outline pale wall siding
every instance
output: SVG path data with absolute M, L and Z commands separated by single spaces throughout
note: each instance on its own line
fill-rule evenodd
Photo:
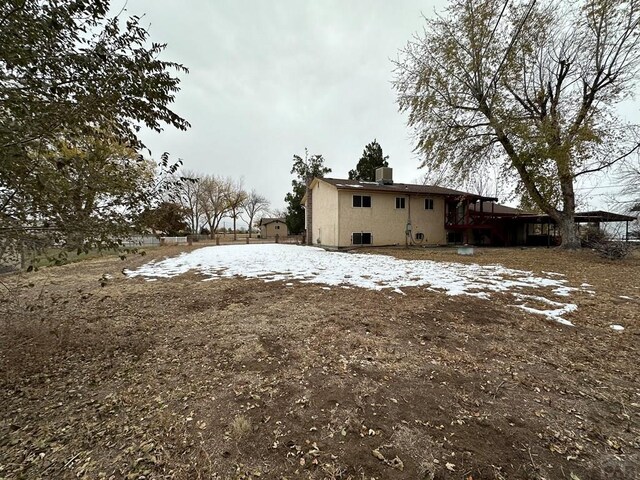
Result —
M 284 238 L 288 236 L 288 230 L 285 222 L 271 222 L 266 225 L 262 225 L 260 229 L 261 234 L 261 238 L 275 238 L 276 234 L 281 238 Z M 276 225 L 280 227 L 279 229 L 276 229 Z
M 424 244 L 446 244 L 446 234 L 444 226 L 444 198 L 436 196 L 421 196 L 415 195 L 405 196 L 406 209 L 396 209 L 395 198 L 400 195 L 393 193 L 375 193 L 363 191 L 339 190 L 339 239 L 338 246 L 343 247 L 351 245 L 351 237 L 353 232 L 370 232 L 373 236 L 373 245 L 405 245 L 405 229 L 410 213 L 414 236 L 420 231 L 426 236 Z M 352 195 L 368 195 L 372 197 L 371 208 L 363 208 L 353 207 Z M 424 210 L 424 198 L 432 198 L 434 202 L 434 210 Z M 411 203 L 409 210 L 409 198 Z
M 418 232 L 422 232 L 425 237 L 424 244 L 435 245 L 447 244 L 445 225 L 445 201 L 443 197 L 439 196 L 411 196 L 411 212 L 414 236 Z M 424 205 L 425 198 L 433 198 L 434 210 L 425 210 Z
M 317 244 L 325 246 L 337 246 L 337 242 L 339 234 L 339 228 L 338 215 L 339 211 L 338 198 L 338 192 L 337 188 L 330 184 L 320 181 L 314 186 L 312 199 L 313 203 L 312 214 L 313 244 Z

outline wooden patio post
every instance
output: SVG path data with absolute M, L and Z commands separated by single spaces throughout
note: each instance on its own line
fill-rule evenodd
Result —
M 626 229 L 625 240 L 628 244 L 629 240 L 629 220 L 626 220 Z

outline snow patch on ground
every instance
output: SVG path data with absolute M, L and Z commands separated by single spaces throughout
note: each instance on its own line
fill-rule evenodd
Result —
M 610 327 L 616 331 L 620 331 L 624 330 L 624 327 L 620 325 L 614 324 L 610 325 Z
M 378 290 L 388 289 L 399 294 L 406 294 L 400 289 L 407 287 L 423 287 L 429 290 L 443 292 L 449 295 L 469 295 L 489 300 L 492 292 L 515 292 L 521 304 L 516 306 L 532 313 L 541 314 L 561 323 L 572 325 L 561 316 L 577 309 L 576 304 L 559 302 L 539 296 L 528 296 L 521 292 L 533 289 L 550 288 L 556 296 L 567 296 L 580 289 L 567 286 L 567 280 L 557 278 L 564 275 L 553 272 L 545 272 L 549 277 L 535 276 L 532 272 L 505 268 L 500 265 L 486 265 L 438 262 L 427 260 L 404 260 L 385 255 L 365 254 L 326 251 L 320 248 L 277 244 L 256 244 L 207 247 L 160 261 L 153 261 L 134 270 L 124 271 L 130 277 L 141 276 L 148 280 L 159 278 L 170 278 L 194 270 L 212 280 L 237 276 L 260 279 L 267 282 L 282 281 L 320 284 L 345 288 L 357 287 Z M 546 311 L 527 306 L 527 301 L 534 299 L 553 307 Z
M 551 276 L 565 276 L 564 274 L 555 272 L 550 272 L 542 271 L 542 273 Z
M 574 304 L 565 304 L 562 308 L 547 310 L 543 310 L 530 307 L 523 305 L 517 305 L 515 306 L 530 313 L 545 315 L 549 318 L 554 320 L 564 325 L 570 326 L 574 326 L 574 324 L 566 319 L 562 318 L 562 315 L 576 310 L 577 306 Z

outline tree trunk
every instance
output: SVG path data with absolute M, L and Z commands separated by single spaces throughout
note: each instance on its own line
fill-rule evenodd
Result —
M 561 247 L 565 249 L 578 249 L 582 247 L 578 233 L 578 229 L 573 216 L 561 215 L 557 220 L 558 226 L 562 240 Z
M 236 241 L 237 239 L 236 221 L 236 217 L 234 214 L 233 219 L 233 240 Z
M 209 231 L 209 238 L 212 239 L 214 238 L 214 224 L 212 220 L 208 219 Z

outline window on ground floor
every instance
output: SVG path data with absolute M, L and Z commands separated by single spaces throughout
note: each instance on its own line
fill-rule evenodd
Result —
M 368 245 L 372 244 L 372 234 L 369 232 L 356 232 L 352 233 L 352 244 L 355 245 Z
M 364 208 L 370 208 L 371 206 L 371 196 L 365 195 L 353 195 L 353 207 Z
M 424 233 L 420 232 L 417 232 L 415 236 L 416 240 L 424 240 Z

